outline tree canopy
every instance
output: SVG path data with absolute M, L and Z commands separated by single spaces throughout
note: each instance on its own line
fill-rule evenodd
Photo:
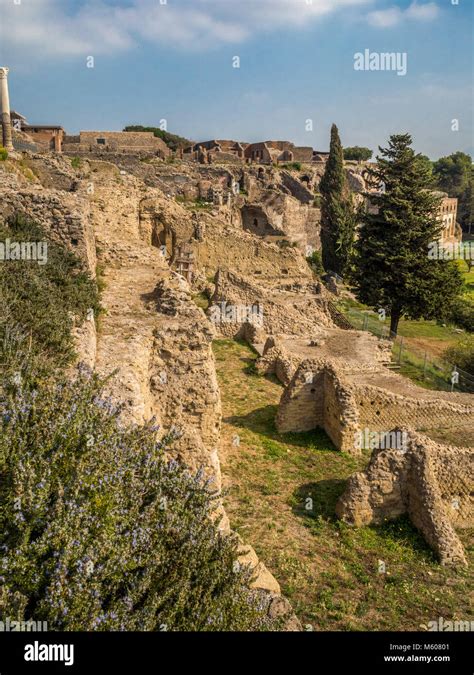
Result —
M 383 308 L 391 315 L 391 334 L 396 335 L 400 318 L 404 316 L 414 319 L 429 319 L 446 317 L 453 303 L 462 291 L 463 283 L 459 269 L 453 262 L 429 258 L 429 244 L 439 239 L 441 227 L 438 215 L 439 199 L 430 189 L 430 179 L 428 167 L 412 149 L 412 140 L 409 134 L 390 136 L 388 148 L 381 148 L 376 167 L 370 171 L 376 183 L 384 186 L 384 190 L 367 196 L 373 207 L 365 214 L 355 246 L 355 262 L 354 281 L 359 300 L 375 308 Z
M 345 160 L 362 161 L 367 161 L 371 159 L 374 152 L 368 148 L 359 146 L 350 147 L 344 148 L 343 152 Z

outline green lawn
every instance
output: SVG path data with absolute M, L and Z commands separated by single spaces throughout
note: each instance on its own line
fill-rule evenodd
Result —
M 221 463 L 225 490 L 225 506 L 232 525 L 255 550 L 279 582 L 302 622 L 318 630 L 416 630 L 437 617 L 467 619 L 470 613 L 469 593 L 472 588 L 474 555 L 471 532 L 461 533 L 471 561 L 470 569 L 454 571 L 439 566 L 430 550 L 406 518 L 379 527 L 354 529 L 335 519 L 334 508 L 349 475 L 365 466 L 368 456 L 358 459 L 337 451 L 323 431 L 300 434 L 278 434 L 273 423 L 283 388 L 274 378 L 257 376 L 254 366 L 256 355 L 246 344 L 229 340 L 218 340 L 214 345 L 223 409 Z M 386 574 L 379 574 L 379 561 L 385 562 Z

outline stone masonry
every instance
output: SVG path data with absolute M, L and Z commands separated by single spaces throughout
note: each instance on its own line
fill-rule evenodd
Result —
M 404 430 L 408 438 L 407 446 L 402 449 L 375 449 L 366 471 L 355 474 L 350 478 L 345 492 L 337 503 L 336 512 L 341 519 L 355 526 L 379 524 L 407 513 L 415 527 L 420 531 L 443 565 L 467 565 L 464 547 L 454 529 L 474 528 L 474 454 L 473 449 L 441 445 L 426 437 L 409 430 Z

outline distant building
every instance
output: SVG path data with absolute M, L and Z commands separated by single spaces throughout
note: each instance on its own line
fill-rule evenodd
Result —
M 14 146 L 17 144 L 17 139 L 15 139 L 15 132 L 21 132 L 27 135 L 33 144 L 41 151 L 49 151 L 62 152 L 62 144 L 65 134 L 63 127 L 59 125 L 31 125 L 27 123 L 27 118 L 13 109 L 10 114 L 11 122 L 14 135 Z M 22 143 L 21 139 L 18 143 Z
M 439 209 L 439 217 L 443 226 L 441 237 L 442 242 L 458 242 L 462 241 L 462 228 L 457 222 L 457 218 L 458 198 L 450 198 L 447 193 L 437 191 L 432 193 L 442 198 Z
M 327 161 L 329 156 L 329 152 L 324 151 L 314 150 L 313 153 L 313 162 L 325 162 Z
M 290 162 L 311 163 L 313 160 L 313 148 L 304 146 L 299 147 L 288 141 L 267 141 L 248 145 L 245 150 L 245 159 L 250 162 L 264 164 L 283 163 Z
M 28 134 L 40 150 L 52 150 L 56 152 L 62 152 L 62 145 L 65 134 L 63 127 L 54 125 L 24 125 L 21 130 Z
M 21 131 L 23 126 L 27 124 L 27 121 L 25 117 L 16 111 L 15 110 L 11 110 L 10 116 L 11 122 L 13 129 L 20 131 Z
M 183 154 L 184 158 L 192 159 L 201 163 L 212 163 L 216 161 L 236 161 L 269 165 L 273 164 L 293 162 L 308 163 L 315 161 L 325 161 L 318 157 L 314 158 L 314 150 L 308 146 L 296 146 L 288 141 L 271 141 L 248 143 L 231 140 L 214 140 L 198 142 L 186 148 Z
M 432 194 L 441 198 L 438 213 L 438 218 L 442 225 L 442 230 L 440 236 L 440 241 L 444 243 L 453 243 L 462 241 L 462 229 L 457 220 L 457 215 L 458 199 L 449 197 L 447 193 L 432 190 Z M 370 190 L 370 187 L 365 194 L 366 209 L 368 213 L 376 215 L 379 211 L 378 207 L 371 199 L 371 195 L 379 195 L 384 191 L 377 188 Z
M 151 132 L 136 132 L 96 131 L 81 131 L 79 135 L 73 136 L 67 135 L 64 139 L 64 151 L 70 153 L 101 153 L 110 152 L 114 153 L 135 154 L 145 153 L 154 154 L 162 158 L 166 158 L 172 154 L 171 151 L 163 140 L 157 137 Z
M 199 142 L 192 145 L 185 149 L 183 153 L 184 158 L 192 159 L 201 163 L 211 163 L 214 161 L 243 161 L 245 148 L 248 144 L 233 140 L 223 140 L 211 139 L 213 140 Z

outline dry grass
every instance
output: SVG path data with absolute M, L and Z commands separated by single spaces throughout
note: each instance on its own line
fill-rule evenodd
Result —
M 334 519 L 334 507 L 349 475 L 363 466 L 368 459 L 356 460 L 335 450 L 324 432 L 279 435 L 275 430 L 274 419 L 282 388 L 274 379 L 257 376 L 254 369 L 255 353 L 246 345 L 228 340 L 214 342 L 223 406 L 223 436 L 222 465 L 224 484 L 227 489 L 225 503 L 232 525 L 255 550 L 280 583 L 303 623 L 311 625 L 317 630 L 414 630 L 438 617 L 468 619 L 472 603 L 472 573 L 466 570 L 454 571 L 440 567 L 422 539 L 405 518 L 380 527 L 353 529 Z M 379 560 L 386 564 L 387 574 L 378 573 Z M 470 543 L 471 570 L 474 559 L 471 538 Z M 462 538 L 468 548 L 468 532 Z

